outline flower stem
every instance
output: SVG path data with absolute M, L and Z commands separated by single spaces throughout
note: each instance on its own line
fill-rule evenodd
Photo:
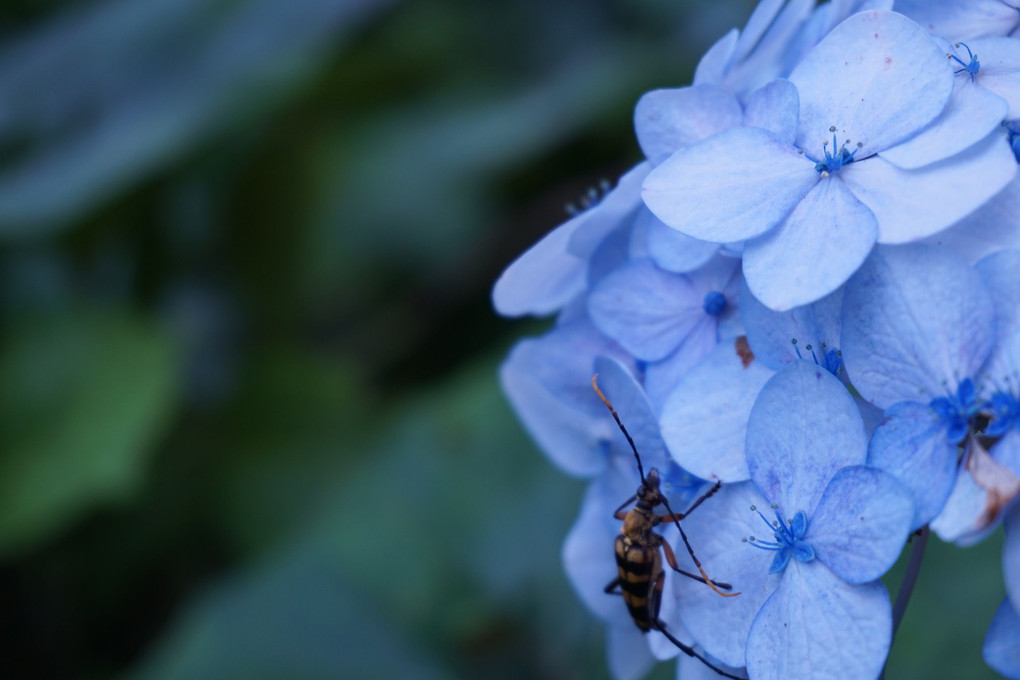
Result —
M 913 537 L 911 553 L 908 565 L 899 589 L 893 609 L 893 615 L 892 638 L 894 639 L 906 610 L 919 574 L 930 532 L 929 525 L 924 525 Z M 878 679 L 884 680 L 885 674 L 885 667 Z

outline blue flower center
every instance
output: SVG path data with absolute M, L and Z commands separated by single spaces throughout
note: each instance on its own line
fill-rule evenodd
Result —
M 980 71 L 980 63 L 977 57 L 965 43 L 960 42 L 955 45 L 958 49 L 961 46 L 967 49 L 969 61 L 965 62 L 955 55 L 949 55 L 950 58 L 958 63 L 962 68 L 955 70 L 954 74 L 967 73 L 973 83 L 976 74 Z
M 1020 430 L 1020 400 L 1014 395 L 1006 391 L 999 391 L 994 394 L 985 406 L 990 410 L 994 418 L 985 429 L 985 434 L 994 437 L 1003 436 L 1011 427 Z
M 1004 121 L 1002 124 L 1005 128 L 1007 132 L 1009 142 L 1018 163 L 1020 163 L 1020 121 L 1014 121 Z
M 776 519 L 770 522 L 755 506 L 751 505 L 751 510 L 757 513 L 760 517 L 772 531 L 775 541 L 763 541 L 752 536 L 742 539 L 754 547 L 777 553 L 770 566 L 769 573 L 778 573 L 784 570 L 792 558 L 802 562 L 812 561 L 815 557 L 814 549 L 804 540 L 808 526 L 808 521 L 804 512 L 799 511 L 795 514 L 791 522 L 787 523 L 778 511 L 778 505 L 772 504 Z
M 703 309 L 708 316 L 718 317 L 726 311 L 727 307 L 727 301 L 725 296 L 719 291 L 711 291 L 705 295 L 703 302 Z
M 935 412 L 937 418 L 947 427 L 947 438 L 949 442 L 957 444 L 963 441 L 969 431 L 971 419 L 981 410 L 983 403 L 977 396 L 977 391 L 972 379 L 967 378 L 959 383 L 955 394 L 950 393 L 946 396 L 932 399 L 928 406 Z
M 837 172 L 854 161 L 854 155 L 861 146 L 860 142 L 852 152 L 847 150 L 846 145 L 849 140 L 837 150 L 837 142 L 835 133 L 836 127 L 832 126 L 828 129 L 832 134 L 832 147 L 830 151 L 827 141 L 823 143 L 824 158 L 822 160 L 810 159 L 815 161 L 815 169 L 822 177 L 826 177 Z
M 820 342 L 819 347 L 817 352 L 812 344 L 805 345 L 805 350 L 809 352 L 814 363 L 838 378 L 843 368 L 843 361 L 839 350 L 828 348 L 826 342 Z M 797 358 L 807 360 L 802 354 L 796 338 L 791 339 Z

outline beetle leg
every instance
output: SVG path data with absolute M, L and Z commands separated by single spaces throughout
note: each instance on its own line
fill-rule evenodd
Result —
M 700 582 L 706 583 L 705 579 L 698 575 L 679 568 L 675 554 L 667 541 L 663 541 L 661 546 L 664 550 L 667 563 L 676 572 Z M 712 581 L 712 584 L 724 590 L 731 590 L 732 586 L 728 583 Z
M 604 592 L 608 594 L 616 594 L 616 590 L 619 586 L 621 580 L 619 576 L 618 576 L 610 582 L 604 589 Z
M 721 487 L 721 481 L 717 481 L 709 490 L 697 499 L 688 509 L 685 513 L 676 513 L 658 516 L 653 519 L 653 526 L 656 526 L 663 522 L 668 522 L 679 521 L 690 515 L 699 505 L 717 492 Z
M 614 518 L 621 520 L 625 519 L 627 513 L 623 510 L 629 505 L 636 500 L 637 496 L 633 495 L 619 506 L 614 513 Z

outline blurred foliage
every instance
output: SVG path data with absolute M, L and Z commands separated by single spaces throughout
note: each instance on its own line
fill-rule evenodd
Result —
M 639 156 L 630 127 L 631 108 L 643 90 L 687 82 L 695 60 L 715 37 L 743 21 L 751 2 L 610 1 L 585 3 L 357 0 L 14 0 L 0 9 L 0 602 L 0 665 L 4 678 L 156 678 L 605 677 L 602 629 L 575 597 L 560 567 L 559 548 L 577 510 L 583 484 L 554 471 L 525 436 L 498 391 L 495 368 L 514 338 L 541 331 L 545 323 L 497 320 L 489 309 L 488 287 L 505 264 L 563 217 L 563 206 L 603 178 L 613 178 Z M 980 639 L 1002 592 L 995 541 L 968 552 L 934 547 L 893 657 L 897 678 L 938 676 L 951 663 L 973 678 Z M 961 601 L 973 620 L 959 639 Z M 971 656 L 946 659 L 957 646 Z

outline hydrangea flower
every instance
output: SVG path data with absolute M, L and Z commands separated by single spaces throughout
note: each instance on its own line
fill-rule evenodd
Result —
M 979 275 L 961 259 L 930 246 L 916 244 L 910 246 L 878 249 L 848 284 L 845 294 L 843 318 L 843 355 L 851 381 L 864 398 L 886 411 L 883 421 L 876 429 L 870 444 L 868 462 L 893 474 L 913 492 L 917 510 L 914 529 L 932 520 L 942 508 L 956 480 L 959 444 L 964 443 L 971 417 L 980 410 L 976 380 L 995 343 L 995 308 Z
M 1006 185 L 1017 170 L 1010 151 L 996 137 L 969 150 L 954 162 L 908 172 L 886 162 L 880 154 L 911 138 L 941 113 L 953 89 L 953 73 L 944 55 L 925 31 L 897 13 L 874 11 L 854 15 L 832 30 L 789 75 L 796 90 L 787 95 L 784 107 L 798 122 L 795 130 L 782 135 L 749 126 L 732 129 L 680 150 L 652 171 L 644 183 L 644 201 L 664 223 L 694 238 L 720 242 L 747 240 L 743 256 L 743 272 L 754 295 L 772 309 L 784 310 L 816 300 L 838 288 L 860 265 L 876 243 L 905 243 L 941 230 L 972 211 Z
M 886 589 L 875 580 L 892 565 L 906 539 L 914 510 L 909 494 L 889 474 L 863 466 L 867 453 L 866 434 L 854 401 L 842 383 L 813 362 L 796 361 L 774 376 L 761 391 L 750 417 L 747 434 L 747 461 L 752 481 L 725 487 L 684 524 L 703 560 L 725 575 L 742 596 L 721 602 L 677 579 L 674 583 L 684 625 L 709 653 L 731 665 L 746 660 L 750 678 L 833 677 L 874 679 L 884 662 L 891 638 L 891 616 Z M 792 420 L 785 417 L 790 411 L 821 416 Z
M 918 565 L 929 529 L 960 545 L 982 540 L 1006 514 L 1005 573 L 1008 597 L 989 630 L 984 656 L 995 669 L 1014 674 L 1020 590 L 1020 541 L 1013 530 L 1020 496 L 1020 87 L 1019 11 L 1014 0 L 916 2 L 883 0 L 762 0 L 743 30 L 724 35 L 700 61 L 692 86 L 649 91 L 633 112 L 637 143 L 646 159 L 509 266 L 492 291 L 496 309 L 507 316 L 558 314 L 547 334 L 519 342 L 500 370 L 503 387 L 519 416 L 551 460 L 570 474 L 593 480 L 563 550 L 567 572 L 581 599 L 607 624 L 609 667 L 616 678 L 638 678 L 658 659 L 674 658 L 679 650 L 660 633 L 640 634 L 619 598 L 602 591 L 615 573 L 611 545 L 620 528 L 612 513 L 639 483 L 631 450 L 587 383 L 596 370 L 647 461 L 661 470 L 673 509 L 680 509 L 712 479 L 725 486 L 683 524 L 708 571 L 743 592 L 725 601 L 698 583 L 666 571 L 667 591 L 660 613 L 673 635 L 729 668 L 743 668 L 752 677 L 876 677 L 884 661 L 895 624 L 880 576 L 896 559 L 910 530 L 920 528 L 909 563 Z M 712 676 L 712 670 L 685 656 L 678 665 L 684 678 Z M 663 526 L 664 540 L 675 546 L 675 528 Z M 912 581 L 910 567 L 900 594 L 908 599 Z

